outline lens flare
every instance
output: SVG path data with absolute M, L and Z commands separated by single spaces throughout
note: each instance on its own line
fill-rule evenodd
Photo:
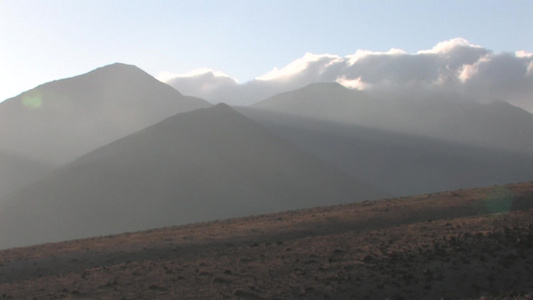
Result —
M 509 212 L 512 208 L 514 196 L 512 192 L 508 190 L 503 186 L 499 186 L 492 191 L 488 194 L 485 200 L 485 207 L 488 213 L 502 213 Z
M 40 108 L 43 104 L 43 100 L 41 95 L 25 95 L 22 99 L 22 103 L 25 107 L 30 108 Z

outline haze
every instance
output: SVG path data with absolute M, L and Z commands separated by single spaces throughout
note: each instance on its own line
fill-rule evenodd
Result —
M 533 299 L 530 267 L 533 263 L 533 37 L 533 2 L 523 1 L 298 1 L 193 0 L 176 1 L 0 0 L 0 295 L 10 299 L 62 298 L 143 299 L 207 298 L 212 299 L 450 299 Z

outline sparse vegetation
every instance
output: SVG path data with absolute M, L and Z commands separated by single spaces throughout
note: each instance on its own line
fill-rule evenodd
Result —
M 175 227 L 8 250 L 0 251 L 0 299 L 85 299 L 89 298 L 108 299 L 192 299 L 289 299 L 293 298 L 322 299 L 532 299 L 533 291 L 533 183 L 504 186 L 511 211 L 494 213 L 485 209 L 484 203 L 497 187 L 433 194 L 429 200 L 426 195 L 414 197 L 318 208 Z

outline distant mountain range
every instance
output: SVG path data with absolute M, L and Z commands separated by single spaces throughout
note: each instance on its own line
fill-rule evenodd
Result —
M 382 95 L 347 89 L 337 83 L 319 83 L 269 98 L 250 107 L 231 108 L 223 104 L 215 106 L 201 99 L 186 96 L 134 66 L 114 63 L 79 76 L 47 83 L 0 103 L 0 248 L 210 220 L 364 200 L 532 180 L 533 172 L 533 115 L 508 103 L 480 104 L 448 94 Z
M 437 139 L 470 145 L 493 148 L 518 153 L 533 154 L 533 115 L 524 110 L 505 103 L 493 103 L 483 104 L 451 94 L 423 94 L 418 95 L 404 94 L 391 95 L 385 94 L 377 95 L 362 91 L 348 89 L 337 83 L 316 83 L 297 90 L 277 95 L 254 104 L 253 108 L 345 124 L 359 125 L 388 131 Z

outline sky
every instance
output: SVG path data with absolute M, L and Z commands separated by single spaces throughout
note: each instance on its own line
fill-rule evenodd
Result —
M 189 1 L 37 0 L 0 0 L 0 102 L 45 82 L 77 75 L 114 62 L 133 64 L 162 80 L 170 80 L 173 74 L 199 74 L 191 71 L 207 68 L 221 73 L 241 84 L 270 75 L 275 68 L 279 70 L 310 54 L 326 54 L 346 58 L 360 50 L 387 52 L 391 49 L 401 49 L 404 53 L 413 54 L 436 47 L 440 43 L 448 41 L 467 41 L 469 45 L 482 47 L 494 54 L 511 53 L 533 53 L 533 1 L 352 1 L 283 0 L 252 1 L 198 0 Z

